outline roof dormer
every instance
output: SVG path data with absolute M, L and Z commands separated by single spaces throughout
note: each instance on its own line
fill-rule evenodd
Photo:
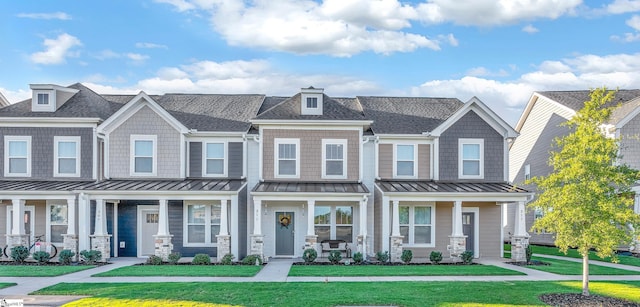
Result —
M 323 115 L 323 88 L 315 88 L 311 86 L 308 88 L 301 88 L 301 115 Z
M 31 84 L 30 87 L 32 91 L 32 112 L 54 112 L 72 97 L 75 93 L 79 92 L 78 90 L 50 84 Z

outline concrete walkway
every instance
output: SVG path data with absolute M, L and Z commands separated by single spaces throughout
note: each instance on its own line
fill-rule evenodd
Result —
M 293 262 L 300 261 L 299 259 L 273 259 L 257 274 L 253 277 L 111 277 L 91 277 L 91 275 L 143 262 L 143 259 L 133 258 L 113 258 L 111 264 L 57 277 L 33 277 L 3 278 L 2 282 L 16 282 L 16 286 L 0 289 L 0 299 L 23 299 L 25 306 L 59 306 L 80 298 L 69 296 L 36 296 L 28 294 L 45 287 L 64 282 L 69 283 L 98 283 L 121 282 L 379 282 L 420 281 L 558 281 L 581 280 L 581 275 L 559 275 L 509 264 L 504 262 L 511 260 L 502 258 L 490 259 L 476 259 L 477 263 L 495 266 L 521 272 L 527 275 L 489 276 L 400 276 L 356 277 L 287 277 L 289 270 Z M 631 266 L 597 261 L 589 261 L 593 264 L 634 271 L 638 271 L 638 275 L 591 275 L 589 280 L 609 280 L 613 281 L 626 280 L 635 280 L 640 281 L 640 267 Z M 582 259 L 544 255 L 536 255 L 536 256 L 580 262 Z

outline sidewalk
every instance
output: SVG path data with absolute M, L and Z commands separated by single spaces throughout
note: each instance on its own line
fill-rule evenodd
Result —
M 421 281 L 558 281 L 581 280 L 582 275 L 560 275 L 508 264 L 508 259 L 476 259 L 477 263 L 491 265 L 525 273 L 527 275 L 507 276 L 400 276 L 344 277 L 324 277 L 320 276 L 308 277 L 288 277 L 288 273 L 293 262 L 300 261 L 299 259 L 272 259 L 259 273 L 252 277 L 173 277 L 169 279 L 165 277 L 91 277 L 91 275 L 138 263 L 144 262 L 144 259 L 132 258 L 115 258 L 111 260 L 111 264 L 57 277 L 23 277 L 6 279 L 2 281 L 18 283 L 16 286 L 0 289 L 0 298 L 13 299 L 24 299 L 24 306 L 58 306 L 82 298 L 71 296 L 36 296 L 28 294 L 40 289 L 63 282 L 70 283 L 146 282 L 380 282 Z M 590 261 L 590 263 L 609 267 L 638 271 L 638 275 L 591 275 L 589 280 L 640 280 L 640 267 L 609 263 L 598 261 Z M 538 256 L 580 262 L 582 259 L 544 255 L 535 255 Z

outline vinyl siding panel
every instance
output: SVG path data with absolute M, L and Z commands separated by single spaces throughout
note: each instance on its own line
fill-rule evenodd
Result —
M 426 144 L 418 144 L 418 155 L 417 159 L 418 167 L 418 175 L 419 179 L 431 179 L 430 172 L 430 145 Z
M 247 214 L 242 214 L 247 211 L 247 188 L 246 186 L 241 190 L 239 191 L 238 200 L 238 219 L 237 223 L 239 228 L 238 239 L 238 247 L 239 255 L 235 255 L 237 260 L 243 259 L 247 254 L 247 248 L 248 244 L 246 239 L 248 235 L 248 220 L 249 218 Z M 236 221 L 230 220 L 230 225 Z
M 243 152 L 243 142 L 228 142 L 228 153 L 227 155 L 228 159 L 227 164 L 228 162 L 228 177 L 233 178 L 238 178 L 242 177 L 243 173 L 243 161 L 244 157 Z
M 379 170 L 379 177 L 383 179 L 389 179 L 393 178 L 393 144 L 379 144 L 378 156 Z
M 382 248 L 382 240 L 385 240 L 382 237 L 382 193 L 378 189 L 374 189 L 374 219 L 373 218 L 374 229 L 373 236 L 374 234 L 374 252 L 380 251 Z
M 623 127 L 620 130 L 621 141 L 620 144 L 620 153 L 622 156 L 622 160 L 621 162 L 626 164 L 635 169 L 640 169 L 640 114 L 630 121 Z
M 501 211 L 501 206 L 496 205 L 496 203 L 464 203 L 464 206 L 469 207 L 479 207 L 479 253 L 478 257 L 503 257 L 500 255 L 501 245 L 500 234 L 502 230 L 500 221 Z M 478 239 L 478 235 L 476 235 L 476 239 Z
M 10 229 L 11 225 L 7 225 L 8 224 L 7 211 L 8 204 L 6 203 L 0 203 L 0 248 L 4 248 L 4 247 L 7 243 L 6 238 L 7 230 L 7 226 L 8 226 Z M 0 254 L 0 258 L 4 257 L 4 256 Z
M 189 142 L 189 177 L 202 177 L 202 142 Z

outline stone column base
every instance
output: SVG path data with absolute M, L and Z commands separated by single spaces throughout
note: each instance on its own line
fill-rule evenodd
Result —
M 451 245 L 447 246 L 447 249 L 450 253 L 450 258 L 455 258 L 460 257 L 461 254 L 466 251 L 466 240 L 467 236 L 463 235 L 464 236 L 449 236 L 450 240 L 450 244 Z
M 317 249 L 317 235 L 306 235 L 305 238 L 305 243 L 303 249 L 303 250 L 310 249 Z
M 267 261 L 264 258 L 264 236 L 262 235 L 258 235 L 252 234 L 254 235 L 250 235 L 250 254 L 257 255 L 259 255 L 263 261 Z
M 20 234 L 16 235 L 12 234 L 6 234 L 7 249 L 6 250 L 7 254 L 7 258 L 11 256 L 11 248 L 18 246 L 24 246 L 28 247 L 28 235 L 26 234 Z M 1 258 L 5 255 L 0 255 Z M 1 251 L 0 254 L 2 254 Z
M 172 239 L 173 235 L 153 235 L 155 242 L 155 246 L 154 255 L 160 257 L 164 261 L 168 261 L 168 258 L 171 253 L 173 249 Z
M 62 249 L 65 250 L 69 250 L 73 252 L 74 254 L 75 255 L 71 258 L 74 263 L 78 260 L 78 235 L 74 234 L 64 234 L 62 235 L 63 239 L 63 245 Z M 61 250 L 57 252 L 60 254 Z
M 222 262 L 222 260 L 224 256 L 231 253 L 230 235 L 216 235 L 217 241 L 217 262 Z
M 111 252 L 110 243 L 111 235 L 90 235 L 91 243 L 91 249 L 100 251 L 102 256 L 99 262 L 107 262 L 110 258 L 110 250 Z
M 403 249 L 403 240 L 404 236 L 391 236 L 390 239 L 390 261 L 395 263 L 396 262 L 401 262 L 401 257 Z
M 526 249 L 529 244 L 529 236 L 519 236 L 513 235 L 511 241 L 511 259 L 516 262 L 526 262 Z

